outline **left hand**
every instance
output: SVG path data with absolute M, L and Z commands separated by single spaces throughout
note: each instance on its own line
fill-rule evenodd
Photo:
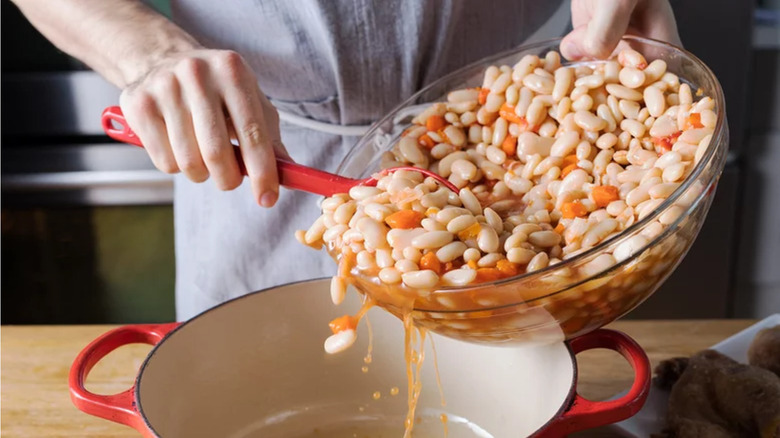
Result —
M 590 59 L 605 59 L 611 55 L 624 35 L 629 34 L 665 41 L 677 46 L 681 45 L 673 12 L 668 0 L 572 0 L 572 18 L 573 30 L 563 40 L 561 44 L 562 55 L 569 60 Z

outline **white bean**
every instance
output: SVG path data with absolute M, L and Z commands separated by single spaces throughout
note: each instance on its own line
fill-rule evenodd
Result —
M 630 88 L 617 84 L 607 84 L 606 89 L 608 93 L 614 96 L 618 99 L 622 99 L 632 101 L 640 101 L 643 97 L 642 93 Z
M 645 246 L 646 246 L 649 240 L 645 237 L 640 235 L 636 235 L 619 244 L 614 250 L 613 255 L 618 263 L 623 261 L 629 258 L 635 254 Z
M 454 218 L 447 223 L 447 231 L 455 234 L 471 226 L 477 222 L 476 218 L 470 214 L 463 214 L 465 215 L 458 216 Z
M 646 87 L 644 90 L 643 95 L 646 106 L 651 116 L 658 118 L 663 114 L 666 108 L 666 102 L 662 91 L 655 87 Z
M 577 125 L 584 130 L 597 132 L 607 127 L 607 122 L 589 111 L 580 110 L 576 112 L 574 116 L 574 120 Z
M 520 247 L 512 247 L 507 252 L 507 258 L 510 262 L 520 264 L 527 264 L 533 259 L 536 254 L 535 252 L 529 249 Z
M 437 249 L 445 245 L 454 239 L 454 234 L 447 231 L 428 231 L 412 239 L 411 244 L 414 247 L 420 249 Z
M 448 272 L 442 275 L 441 279 L 443 284 L 449 286 L 463 286 L 473 282 L 476 278 L 476 270 L 468 268 L 464 268 L 460 269 L 455 269 Z
M 324 350 L 329 354 L 336 354 L 345 351 L 354 344 L 357 338 L 356 330 L 351 329 L 344 330 L 330 336 L 324 341 Z
M 576 132 L 565 132 L 558 137 L 552 145 L 549 151 L 550 156 L 565 157 L 571 154 L 576 147 L 579 141 L 579 134 Z
M 552 96 L 556 102 L 561 101 L 569 92 L 571 88 L 574 77 L 574 73 L 573 69 L 566 67 L 562 67 L 555 70 L 554 74 L 555 80 Z
M 481 258 L 481 253 L 479 249 L 475 248 L 470 248 L 465 251 L 464 252 L 463 257 L 465 262 L 473 261 L 475 262 Z
M 482 210 L 481 205 L 476 197 L 473 193 L 469 188 L 462 188 L 459 192 L 459 196 L 464 207 L 470 211 L 473 215 L 481 214 Z
M 619 74 L 619 80 L 621 84 L 631 89 L 635 89 L 639 87 L 644 84 L 646 78 L 644 72 L 636 68 L 632 67 L 624 67 Z
M 342 277 L 338 276 L 334 276 L 331 280 L 330 287 L 330 292 L 332 301 L 336 306 L 342 303 L 346 296 L 346 283 Z
M 536 246 L 543 248 L 549 248 L 559 244 L 561 240 L 561 235 L 553 231 L 538 231 L 528 235 L 528 242 Z
M 386 245 L 387 228 L 382 224 L 368 217 L 360 219 L 357 223 L 357 227 L 364 237 L 366 249 L 373 250 L 380 248 Z
M 675 182 L 679 180 L 683 177 L 685 170 L 685 163 L 676 163 L 666 167 L 663 171 L 663 182 Z
M 549 256 L 544 252 L 540 252 L 533 257 L 529 262 L 526 269 L 530 273 L 542 269 L 548 266 L 549 262 Z
M 409 272 L 402 274 L 402 281 L 406 286 L 417 289 L 428 289 L 434 287 L 439 281 L 439 276 L 433 270 L 423 270 L 419 271 Z
M 436 252 L 436 257 L 442 262 L 450 262 L 463 255 L 463 253 L 468 249 L 465 243 L 458 241 L 454 241 L 442 247 Z
M 553 90 L 554 86 L 554 80 L 548 77 L 541 76 L 536 74 L 531 74 L 526 76 L 522 80 L 522 84 L 529 89 L 534 92 L 538 94 L 551 94 Z
M 493 228 L 489 227 L 482 227 L 478 235 L 477 240 L 477 244 L 480 250 L 484 252 L 489 253 L 494 252 L 498 250 L 499 242 L 498 236 L 496 232 Z

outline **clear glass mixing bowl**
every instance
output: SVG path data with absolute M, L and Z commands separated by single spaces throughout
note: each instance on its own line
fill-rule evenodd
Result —
M 601 327 L 626 314 L 655 292 L 681 261 L 695 239 L 707 215 L 727 154 L 728 134 L 723 93 L 715 76 L 705 64 L 689 52 L 662 42 L 634 37 L 625 37 L 623 42 L 645 55 L 648 61 L 663 59 L 673 73 L 714 100 L 717 124 L 708 149 L 688 178 L 656 211 L 634 224 L 618 235 L 583 253 L 545 269 L 503 280 L 464 287 L 441 288 L 423 297 L 406 295 L 396 287 L 382 285 L 372 278 L 355 276 L 352 283 L 360 292 L 368 294 L 385 308 L 399 316 L 410 311 L 417 324 L 442 335 L 467 341 L 486 343 L 548 342 L 576 337 Z M 340 175 L 363 178 L 380 169 L 381 155 L 396 143 L 402 131 L 410 126 L 412 117 L 430 103 L 444 101 L 449 90 L 481 86 L 484 69 L 490 65 L 513 65 L 527 54 L 543 55 L 550 50 L 559 50 L 560 39 L 523 46 L 480 61 L 444 77 L 417 93 L 376 124 L 354 147 L 337 170 Z M 641 234 L 648 242 L 627 259 L 606 269 L 598 269 L 597 257 Z M 679 211 L 681 206 L 683 213 L 660 231 L 659 217 L 667 213 L 666 218 Z

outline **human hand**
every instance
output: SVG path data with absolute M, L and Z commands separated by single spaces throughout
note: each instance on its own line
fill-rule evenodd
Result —
M 626 33 L 665 41 L 681 47 L 673 12 L 668 0 L 572 0 L 572 18 L 573 30 L 561 42 L 561 51 L 564 57 L 570 60 L 577 60 L 585 58 L 603 59 L 608 58 Z
M 265 207 L 272 207 L 278 199 L 278 178 L 275 161 L 276 156 L 289 158 L 280 138 L 278 113 L 258 87 L 254 74 L 240 55 L 232 51 L 195 48 L 162 57 L 147 72 L 124 89 L 120 98 L 120 104 L 127 121 L 143 143 L 156 167 L 167 173 L 183 172 L 193 182 L 203 182 L 211 176 L 220 190 L 231 190 L 239 186 L 243 180 L 230 138 L 237 139 L 256 202 Z

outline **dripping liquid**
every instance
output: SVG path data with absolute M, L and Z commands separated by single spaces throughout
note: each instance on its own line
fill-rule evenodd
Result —
M 365 281 L 367 272 L 357 273 L 356 268 L 356 256 L 349 250 L 336 256 L 339 266 L 339 275 L 346 279 L 362 293 L 363 301 L 361 308 L 354 316 L 357 323 L 365 317 L 369 337 L 367 353 L 364 359 L 364 364 L 372 363 L 373 333 L 370 322 L 366 314 L 371 307 L 377 306 L 399 317 L 403 322 L 405 334 L 404 339 L 404 354 L 407 378 L 407 413 L 404 425 L 404 438 L 411 438 L 413 429 L 416 422 L 415 417 L 416 408 L 422 391 L 422 368 L 425 357 L 425 342 L 428 337 L 426 329 L 417 326 L 412 315 L 413 311 L 415 294 L 411 291 L 402 292 L 402 288 L 387 287 L 378 282 Z M 435 346 L 431 337 L 431 344 L 433 356 L 433 364 L 442 407 L 446 406 L 445 398 L 439 372 Z M 444 432 L 444 437 L 448 437 L 448 417 L 443 412 L 440 417 Z M 375 301 L 375 297 L 381 297 L 380 301 Z M 384 298 L 393 298 L 388 301 Z M 336 255 L 334 250 L 331 255 Z

